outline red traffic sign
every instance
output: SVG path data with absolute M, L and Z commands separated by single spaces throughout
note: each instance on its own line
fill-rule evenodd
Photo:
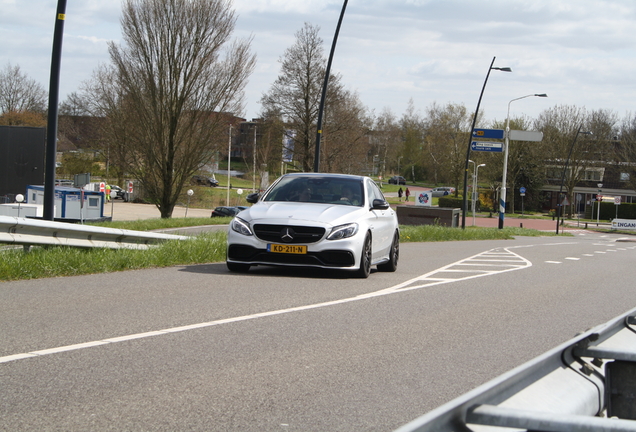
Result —
M 596 200 L 598 201 L 602 201 L 603 197 L 603 196 L 599 194 L 599 195 L 596 196 Z
M 134 182 L 130 181 L 128 183 L 128 192 L 132 194 L 133 192 L 133 183 Z
M 99 192 L 104 193 L 105 191 L 105 183 L 103 182 L 101 182 L 99 186 Z

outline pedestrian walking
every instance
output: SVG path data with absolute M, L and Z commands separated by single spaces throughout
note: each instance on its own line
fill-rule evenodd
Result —
M 409 201 L 410 193 L 410 191 L 408 187 L 407 187 L 405 191 L 405 201 Z
M 401 187 L 400 187 L 398 191 L 398 196 L 400 203 L 401 201 L 401 199 L 403 195 L 403 191 Z

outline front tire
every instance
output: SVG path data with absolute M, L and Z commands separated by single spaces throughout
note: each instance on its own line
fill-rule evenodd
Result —
M 377 267 L 379 271 L 386 272 L 396 272 L 399 258 L 399 235 L 397 230 L 394 235 L 394 238 L 392 243 L 388 262 L 383 264 L 379 264 Z
M 237 263 L 231 262 L 226 262 L 226 265 L 228 269 L 232 272 L 241 273 L 247 273 L 249 270 L 251 266 L 248 264 Z
M 364 241 L 360 259 L 360 266 L 355 275 L 359 278 L 368 278 L 371 268 L 372 247 L 371 238 L 368 233 Z

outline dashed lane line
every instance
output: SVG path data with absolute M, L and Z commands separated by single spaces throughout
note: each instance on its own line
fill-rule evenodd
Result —
M 148 332 L 134 334 L 77 344 L 16 354 L 0 357 L 0 363 L 4 363 L 42 356 L 101 346 L 109 344 L 134 340 L 221 325 L 315 309 L 343 304 L 442 284 L 455 282 L 512 271 L 524 269 L 533 266 L 531 262 L 506 248 L 496 248 L 459 261 L 386 289 L 349 298 L 314 304 L 212 321 Z M 459 277 L 451 277 L 446 275 L 455 275 Z

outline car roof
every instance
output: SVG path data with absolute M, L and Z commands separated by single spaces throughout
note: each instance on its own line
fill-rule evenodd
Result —
M 283 175 L 286 177 L 325 177 L 338 178 L 349 179 L 362 180 L 369 177 L 364 176 L 347 174 L 335 173 L 323 173 L 305 172 L 303 173 L 290 173 Z

